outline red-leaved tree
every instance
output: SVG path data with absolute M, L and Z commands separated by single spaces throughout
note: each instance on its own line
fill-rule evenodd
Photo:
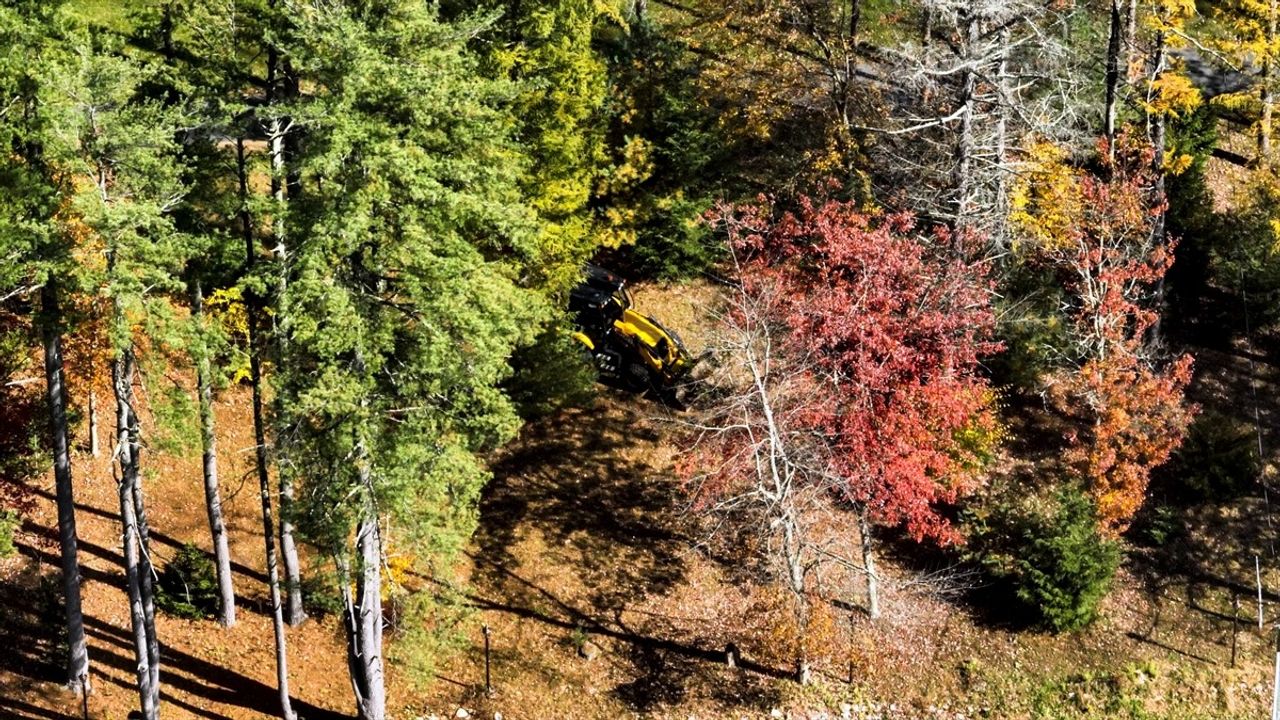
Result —
M 922 236 L 909 215 L 867 214 L 848 202 L 800 200 L 797 212 L 780 212 L 763 197 L 754 205 L 720 209 L 712 219 L 725 230 L 738 264 L 742 294 L 749 298 L 767 296 L 771 324 L 781 330 L 771 335 L 771 373 L 808 392 L 786 395 L 785 423 L 791 444 L 803 443 L 803 470 L 795 476 L 821 483 L 825 495 L 839 508 L 855 511 L 860 528 L 863 569 L 868 579 L 869 615 L 879 616 L 878 588 L 873 549 L 872 524 L 902 527 L 916 540 L 948 544 L 961 540 L 945 509 L 981 484 L 978 469 L 1001 433 L 992 411 L 992 394 L 979 370 L 979 356 L 999 350 L 992 338 L 994 320 L 984 266 L 955 257 L 952 239 L 941 231 Z M 716 457 L 735 457 L 734 449 L 749 448 L 756 436 L 722 428 L 715 434 Z M 758 467 L 751 452 L 739 473 Z M 686 460 L 685 468 L 699 465 L 696 451 Z M 699 486 L 719 489 L 732 484 L 723 481 Z M 719 473 L 733 464 L 712 465 Z

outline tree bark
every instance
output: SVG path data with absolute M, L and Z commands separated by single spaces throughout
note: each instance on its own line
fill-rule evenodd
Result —
M 147 596 L 148 580 L 145 576 L 149 571 L 148 552 L 137 513 L 142 504 L 139 484 L 139 438 L 135 415 L 132 408 L 132 388 L 134 361 L 132 349 L 119 350 L 112 364 L 113 389 L 116 400 L 116 455 L 118 462 L 117 484 L 122 530 L 122 541 L 127 590 L 136 664 L 136 674 L 142 717 L 146 720 L 157 720 L 159 707 L 158 662 L 154 632 L 153 604 Z M 148 619 L 147 606 L 152 605 L 152 616 Z
M 278 113 L 268 121 L 268 140 L 272 169 L 270 185 L 275 206 L 272 227 L 275 243 L 273 254 L 277 263 L 277 311 L 274 316 L 275 328 L 276 358 L 284 357 L 287 312 L 279 303 L 283 300 L 287 288 L 288 250 L 282 217 L 287 203 L 286 184 L 292 184 L 286 169 L 286 145 L 290 132 Z M 301 624 L 307 617 L 303 606 L 300 567 L 292 518 L 294 494 L 292 478 L 287 467 L 277 462 L 277 471 L 280 494 L 280 520 L 278 525 L 279 539 L 287 596 L 287 621 L 292 627 Z M 268 47 L 267 79 L 271 102 L 293 97 L 297 91 L 297 83 L 289 67 L 282 62 L 275 47 Z M 283 92 L 278 92 L 279 86 L 283 86 Z M 285 72 L 280 74 L 282 64 Z
M 377 514 L 371 491 L 367 461 L 361 458 L 361 482 L 365 489 L 365 496 L 356 539 L 356 554 L 359 576 L 354 602 L 350 590 L 349 569 L 344 561 L 339 561 L 339 574 L 343 576 L 345 625 L 348 637 L 348 662 L 359 720 L 385 720 L 385 692 L 382 653 L 383 622 L 381 604 L 381 541 Z M 363 456 L 364 452 L 362 443 L 357 452 Z
M 295 720 L 288 689 L 287 648 L 279 585 L 275 540 L 275 526 L 271 501 L 271 484 L 269 479 L 261 385 L 261 369 L 258 318 L 260 311 L 256 298 L 247 298 L 249 345 L 256 469 L 259 484 L 267 576 L 275 642 L 278 692 L 283 720 Z M 243 138 L 237 138 L 237 158 L 241 207 L 240 211 L 247 266 L 251 269 L 256 265 L 257 253 L 248 205 L 247 173 Z
M 212 372 L 208 349 L 204 336 L 203 295 L 200 281 L 196 280 L 193 287 L 192 300 L 192 315 L 201 334 L 196 346 L 197 388 L 201 426 L 202 452 L 202 465 L 207 517 L 211 536 L 219 594 L 219 622 L 225 627 L 232 627 L 236 621 L 235 597 L 228 542 L 220 495 L 216 449 L 215 418 L 213 410 Z
M 1267 51 L 1263 55 L 1259 79 L 1259 96 L 1261 107 L 1257 141 L 1258 147 L 1258 164 L 1261 168 L 1270 164 L 1273 105 L 1273 96 L 1270 77 L 1272 73 L 1272 48 L 1276 40 L 1277 28 L 1277 0 L 1271 0 L 1268 10 L 1267 39 Z
M 966 12 L 964 50 L 964 59 L 971 64 L 965 73 L 960 103 L 963 109 L 961 124 L 956 147 L 956 167 L 953 185 L 956 195 L 953 229 L 960 231 L 969 226 L 969 199 L 971 192 L 972 160 L 975 146 L 974 129 L 974 120 L 978 75 L 977 68 L 971 65 L 976 62 L 974 51 L 978 40 L 979 30 L 977 13 L 970 10 Z
M 68 644 L 67 687 L 82 694 L 90 693 L 89 664 L 81 601 L 81 579 L 78 558 L 78 543 L 69 448 L 69 432 L 66 411 L 66 394 L 61 345 L 61 314 L 57 281 L 51 277 L 42 290 L 41 299 L 43 316 L 41 321 L 47 395 L 49 409 L 59 533 L 60 553 Z
M 90 389 L 88 407 L 89 411 L 88 415 L 90 450 L 91 456 L 96 458 L 100 456 L 99 429 L 99 423 L 98 410 L 96 396 L 96 391 Z
M 1108 141 L 1110 157 L 1114 158 L 1114 143 L 1116 135 L 1117 109 L 1121 70 L 1123 21 L 1121 15 L 1121 0 L 1111 0 L 1110 7 L 1109 40 L 1107 49 L 1105 83 L 1104 135 Z
M 868 509 L 864 507 L 859 510 L 859 525 L 863 563 L 867 579 L 868 605 L 868 615 L 873 621 L 881 616 L 879 597 L 879 581 L 875 564 L 872 529 Z
M 802 550 L 794 518 L 788 513 L 779 520 L 784 528 L 784 542 L 788 574 L 788 584 L 795 603 L 797 633 L 796 660 L 796 681 L 802 685 L 807 685 L 811 679 L 811 669 L 808 650 L 809 623 L 811 615 L 806 584 L 806 572 L 801 557 Z

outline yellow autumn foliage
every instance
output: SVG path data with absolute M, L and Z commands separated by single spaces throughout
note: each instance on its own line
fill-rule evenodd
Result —
M 1027 148 L 1025 170 L 1017 175 L 1012 185 L 1010 197 L 1010 223 L 1015 235 L 1015 251 L 1022 245 L 1030 244 L 1030 250 L 1051 251 L 1062 249 L 1070 240 L 1072 228 L 1078 223 L 1082 215 L 1079 177 L 1076 171 L 1067 161 L 1067 151 L 1050 142 L 1036 141 Z

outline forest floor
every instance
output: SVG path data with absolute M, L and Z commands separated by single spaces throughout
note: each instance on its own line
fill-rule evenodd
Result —
M 467 603 L 474 608 L 463 647 L 441 659 L 434 681 L 415 686 L 401 666 L 390 667 L 391 708 L 396 718 L 454 717 L 459 707 L 485 719 L 604 718 L 882 717 L 886 718 L 1260 718 L 1270 702 L 1271 638 L 1257 632 L 1253 557 L 1262 556 L 1266 625 L 1280 621 L 1280 578 L 1261 492 L 1245 491 L 1232 501 L 1178 511 L 1182 526 L 1156 547 L 1132 547 L 1099 621 L 1081 634 L 1054 636 L 1015 625 L 978 590 L 947 594 L 932 565 L 904 546 L 886 552 L 885 618 L 871 624 L 860 611 L 863 599 L 855 589 L 837 605 L 815 684 L 803 689 L 788 679 L 788 664 L 763 618 L 770 595 L 740 582 L 742 567 L 708 547 L 672 473 L 671 415 L 655 403 L 604 388 L 593 408 L 566 411 L 528 425 L 517 440 L 493 458 L 494 480 L 484 494 L 478 531 L 463 563 Z M 277 713 L 271 634 L 262 580 L 262 550 L 247 395 L 239 389 L 226 393 L 218 405 L 220 458 L 241 606 L 236 628 L 160 616 L 166 718 L 266 718 Z M 19 555 L 0 563 L 0 716 L 33 720 L 82 717 L 77 701 L 60 688 L 55 526 L 50 479 L 19 540 Z M 123 720 L 135 704 L 113 485 L 108 457 L 76 456 L 78 514 L 94 692 L 88 704 L 91 718 Z M 1198 358 L 1194 398 L 1222 415 L 1261 424 L 1265 449 L 1277 448 L 1280 338 L 1269 334 L 1193 349 Z M 337 621 L 328 616 L 289 630 L 291 685 L 297 708 L 303 718 L 349 717 L 352 706 Z M 183 542 L 207 543 L 199 464 L 150 453 L 146 485 L 157 561 L 161 566 Z M 695 353 L 703 344 L 697 319 L 714 294 L 709 286 L 639 287 L 636 304 L 681 330 Z M 493 695 L 484 693 L 483 625 L 491 630 Z M 737 668 L 726 665 L 724 649 L 731 643 L 742 650 Z M 1242 598 L 1239 622 L 1233 622 L 1232 595 Z M 1233 633 L 1237 640 L 1236 666 L 1230 663 Z

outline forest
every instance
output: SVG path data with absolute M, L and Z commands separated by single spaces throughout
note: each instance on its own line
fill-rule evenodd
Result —
M 156 718 L 763 718 L 891 720 L 1265 717 L 1280 679 L 1280 561 L 1272 503 L 1280 456 L 1280 162 L 1272 139 L 1280 76 L 1280 3 L 1257 0 L 2 0 L 0 7 L 0 553 L 0 716 L 26 720 Z

